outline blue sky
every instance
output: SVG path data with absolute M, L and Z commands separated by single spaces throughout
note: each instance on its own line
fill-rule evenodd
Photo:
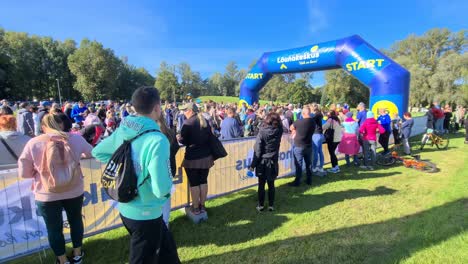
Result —
M 412 33 L 421 34 L 434 27 L 446 27 L 455 32 L 468 27 L 468 19 L 466 15 L 468 8 L 468 1 L 401 0 L 385 1 L 294 0 L 286 1 L 273 0 L 265 1 L 203 1 L 173 0 L 109 1 L 89 0 L 73 1 L 42 1 L 2 0 L 0 11 L 0 26 L 8 30 L 19 31 L 48 36 L 62 40 L 69 38 L 79 41 L 85 37 L 102 42 L 105 46 L 114 50 L 117 56 L 127 56 L 130 63 L 138 67 L 145 67 L 154 76 L 162 59 L 171 64 L 186 62 L 191 64 L 192 68 L 206 77 L 217 71 L 223 72 L 226 64 L 233 59 L 244 69 L 264 52 L 297 47 L 358 34 L 377 48 L 388 48 L 393 42 L 403 39 Z M 323 73 L 314 74 L 313 86 L 323 84 Z

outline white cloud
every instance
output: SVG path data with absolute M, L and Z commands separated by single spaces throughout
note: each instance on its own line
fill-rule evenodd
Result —
M 318 0 L 308 0 L 307 6 L 309 25 L 309 29 L 311 33 L 316 33 L 324 29 L 328 26 L 328 21 L 327 16 L 325 12 L 321 7 Z

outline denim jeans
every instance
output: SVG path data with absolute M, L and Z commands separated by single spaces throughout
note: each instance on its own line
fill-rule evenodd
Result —
M 324 156 L 322 147 L 323 147 L 324 138 L 323 134 L 313 134 L 312 141 L 313 139 L 313 161 L 312 166 L 314 167 L 323 168 L 324 162 Z
M 435 123 L 435 130 L 440 133 L 442 133 L 444 130 L 443 126 L 444 122 L 444 118 L 440 118 L 436 120 Z
M 363 143 L 364 161 L 364 165 L 367 166 L 375 166 L 376 156 L 376 141 L 372 140 L 364 140 Z M 370 165 L 369 163 L 369 158 L 371 161 Z
M 349 165 L 351 164 L 350 158 L 351 156 L 347 154 L 345 154 L 345 156 L 346 164 Z M 359 162 L 357 155 L 353 155 L 353 162 L 356 164 L 360 163 Z
M 83 195 L 75 198 L 48 202 L 36 201 L 37 208 L 39 213 L 44 219 L 46 225 L 49 244 L 56 256 L 61 256 L 65 254 L 65 241 L 63 233 L 63 222 L 62 211 L 65 210 L 70 228 L 70 232 L 73 248 L 78 248 L 82 246 L 82 244 L 84 229 L 82 215 L 83 199 Z
M 312 179 L 311 163 L 312 159 L 312 148 L 310 147 L 298 147 L 294 146 L 293 150 L 295 167 L 295 173 L 296 177 L 295 180 L 295 184 L 300 184 L 302 175 L 303 162 L 305 162 L 307 180 L 309 183 Z

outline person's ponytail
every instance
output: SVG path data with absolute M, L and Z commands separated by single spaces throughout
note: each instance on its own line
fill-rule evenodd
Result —
M 202 113 L 198 113 L 197 116 L 199 120 L 200 124 L 201 129 L 202 128 L 206 128 L 208 124 L 207 123 L 207 122 Z

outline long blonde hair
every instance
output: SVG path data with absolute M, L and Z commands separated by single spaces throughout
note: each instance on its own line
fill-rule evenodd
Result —
M 62 119 L 57 115 L 51 114 L 46 114 L 43 118 L 41 124 L 43 126 L 47 128 L 53 132 L 55 134 L 57 134 L 66 139 L 68 139 L 69 135 L 65 132 L 63 131 L 64 127 L 64 123 Z
M 207 122 L 202 113 L 198 113 L 197 116 L 199 120 L 200 124 L 201 129 L 202 128 L 206 128 L 208 124 L 207 123 Z
M 169 128 L 166 123 L 164 116 L 161 114 L 157 120 L 157 122 L 160 127 L 161 132 L 167 137 L 171 144 L 173 144 L 175 139 L 175 135 L 174 131 Z

